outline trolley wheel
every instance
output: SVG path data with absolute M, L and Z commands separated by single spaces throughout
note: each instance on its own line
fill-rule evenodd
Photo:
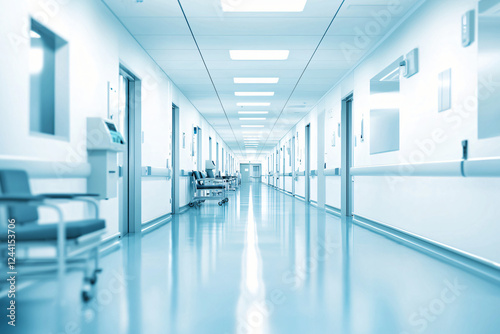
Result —
M 85 284 L 82 290 L 81 295 L 83 301 L 85 302 L 89 302 L 93 297 L 92 293 L 92 289 L 90 285 L 86 284 Z
M 84 291 L 82 291 L 82 300 L 85 302 L 89 302 L 92 298 L 89 293 L 90 292 Z
M 192 202 L 191 201 L 188 205 L 190 206 L 188 207 L 194 207 L 195 204 Z

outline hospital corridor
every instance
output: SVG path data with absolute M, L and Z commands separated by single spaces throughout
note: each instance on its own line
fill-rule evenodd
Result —
M 382 334 L 500 334 L 500 0 L 0 0 L 0 334 L 293 334 L 297 333 Z

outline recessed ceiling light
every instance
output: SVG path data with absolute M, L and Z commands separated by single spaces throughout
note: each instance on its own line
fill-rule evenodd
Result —
M 284 60 L 288 59 L 289 55 L 289 50 L 230 50 L 230 56 L 232 60 Z
M 261 78 L 255 77 L 235 77 L 234 79 L 234 83 L 239 84 L 274 84 L 279 82 L 279 78 L 277 77 L 268 77 L 270 78 L 262 77 Z
M 304 10 L 307 0 L 245 0 L 233 1 L 221 0 L 221 4 L 223 12 L 301 12 Z
M 266 118 L 244 118 L 246 117 L 242 118 L 240 116 L 239 120 L 244 121 L 260 120 L 266 120 Z
M 262 128 L 265 126 L 263 125 L 241 125 L 242 128 Z
M 270 112 L 266 111 L 239 111 L 238 114 L 267 114 Z
M 274 96 L 275 93 L 273 92 L 235 92 L 235 96 Z
M 247 102 L 243 102 L 241 103 L 237 103 L 237 106 L 250 106 L 254 107 L 261 106 L 270 106 L 271 103 L 261 103 Z

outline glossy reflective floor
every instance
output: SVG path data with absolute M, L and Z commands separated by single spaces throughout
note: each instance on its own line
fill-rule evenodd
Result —
M 35 284 L 20 291 L 17 297 L 18 325 L 14 330 L 8 327 L 4 318 L 0 325 L 0 333 L 228 333 L 500 333 L 500 282 L 442 261 L 324 212 L 266 186 L 254 184 L 243 186 L 224 208 L 208 203 L 175 217 L 173 221 L 142 237 L 128 236 L 121 242 L 120 247 L 103 258 L 102 265 L 104 272 L 100 279 L 95 300 L 87 304 L 81 303 L 79 294 L 81 274 L 68 274 L 66 287 L 61 292 L 56 281 Z

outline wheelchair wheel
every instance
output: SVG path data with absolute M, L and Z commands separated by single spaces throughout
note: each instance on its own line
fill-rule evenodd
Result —
M 222 206 L 224 202 L 223 201 L 219 201 L 218 204 L 220 206 Z

